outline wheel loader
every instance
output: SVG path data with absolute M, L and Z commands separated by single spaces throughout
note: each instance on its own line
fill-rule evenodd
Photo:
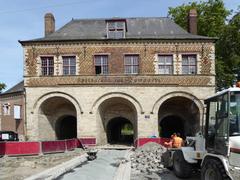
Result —
M 173 170 L 176 176 L 182 178 L 189 178 L 194 171 L 201 171 L 201 180 L 240 180 L 240 87 L 233 87 L 217 93 L 204 101 L 206 108 L 205 121 L 202 132 L 197 133 L 195 137 L 187 137 L 186 139 L 187 145 L 180 148 L 170 148 L 163 154 L 162 159 L 164 166 Z

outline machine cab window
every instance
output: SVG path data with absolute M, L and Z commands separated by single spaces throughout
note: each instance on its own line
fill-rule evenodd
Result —
M 240 134 L 240 92 L 231 92 L 230 95 L 230 100 L 229 117 L 229 135 L 232 136 L 239 136 Z
M 224 93 L 226 94 L 221 94 L 207 100 L 207 110 L 206 127 L 207 125 L 206 132 L 206 145 L 209 151 L 220 151 L 217 153 L 224 154 L 227 152 L 227 149 L 222 146 L 227 141 L 228 137 L 228 126 L 229 102 L 228 93 Z
M 206 130 L 205 134 L 206 138 L 206 146 L 208 151 L 213 152 L 217 152 L 218 154 L 227 155 L 228 153 L 228 146 L 229 138 L 233 136 L 239 136 L 240 134 L 240 91 L 228 90 L 226 90 L 226 92 L 218 94 L 206 100 L 205 103 L 207 104 L 206 125 Z

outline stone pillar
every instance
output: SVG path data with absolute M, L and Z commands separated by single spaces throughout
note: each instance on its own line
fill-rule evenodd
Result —
M 159 136 L 158 129 L 158 116 L 154 114 L 142 114 L 138 115 L 138 138 L 143 138 L 141 137 L 147 138 L 155 136 L 157 137 Z
M 47 15 L 46 13 L 44 17 L 45 21 L 45 36 L 47 36 L 52 33 L 55 32 L 55 19 L 52 13 L 47 13 Z

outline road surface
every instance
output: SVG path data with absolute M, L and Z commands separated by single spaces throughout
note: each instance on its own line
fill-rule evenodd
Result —
M 58 178 L 58 180 L 113 180 L 114 176 L 119 165 L 119 163 L 124 157 L 127 151 L 125 150 L 102 150 L 97 153 L 97 159 L 93 161 L 89 161 L 79 167 L 77 167 L 70 172 L 67 173 Z

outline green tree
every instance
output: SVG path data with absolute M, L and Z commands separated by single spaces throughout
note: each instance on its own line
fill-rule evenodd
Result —
M 189 10 L 193 8 L 197 9 L 198 17 L 198 34 L 200 35 L 212 37 L 217 37 L 220 39 L 216 43 L 216 80 L 217 84 L 216 85 L 217 89 L 221 89 L 221 88 L 230 86 L 234 80 L 235 74 L 234 69 L 236 72 L 236 66 L 238 63 L 238 56 L 234 55 L 229 47 L 234 46 L 229 38 L 229 32 L 232 28 L 229 29 L 228 21 L 228 17 L 233 11 L 226 9 L 222 0 L 209 0 L 207 1 L 193 2 L 188 4 L 184 4 L 180 6 L 173 8 L 169 8 L 168 16 L 172 19 L 178 24 L 182 27 L 187 30 L 188 24 L 188 18 L 187 20 Z
M 169 8 L 168 16 L 172 19 L 179 25 L 185 29 L 187 30 L 188 26 L 188 14 L 190 10 L 190 9 L 194 8 L 197 10 L 198 16 L 198 34 L 201 35 L 213 37 L 218 37 L 222 32 L 223 31 L 226 24 L 227 17 L 231 14 L 231 11 L 230 11 L 226 9 L 222 0 L 210 0 L 206 1 L 194 2 L 188 4 L 184 4 L 180 6 L 173 8 Z
M 0 83 L 0 94 L 2 90 L 6 88 L 6 85 L 4 83 Z
M 228 75 L 232 74 L 232 79 L 240 80 L 240 31 L 240 14 L 238 11 L 230 20 L 228 24 L 225 28 L 218 41 L 218 46 L 216 46 L 216 54 L 218 55 L 218 59 L 225 63 L 224 70 Z

